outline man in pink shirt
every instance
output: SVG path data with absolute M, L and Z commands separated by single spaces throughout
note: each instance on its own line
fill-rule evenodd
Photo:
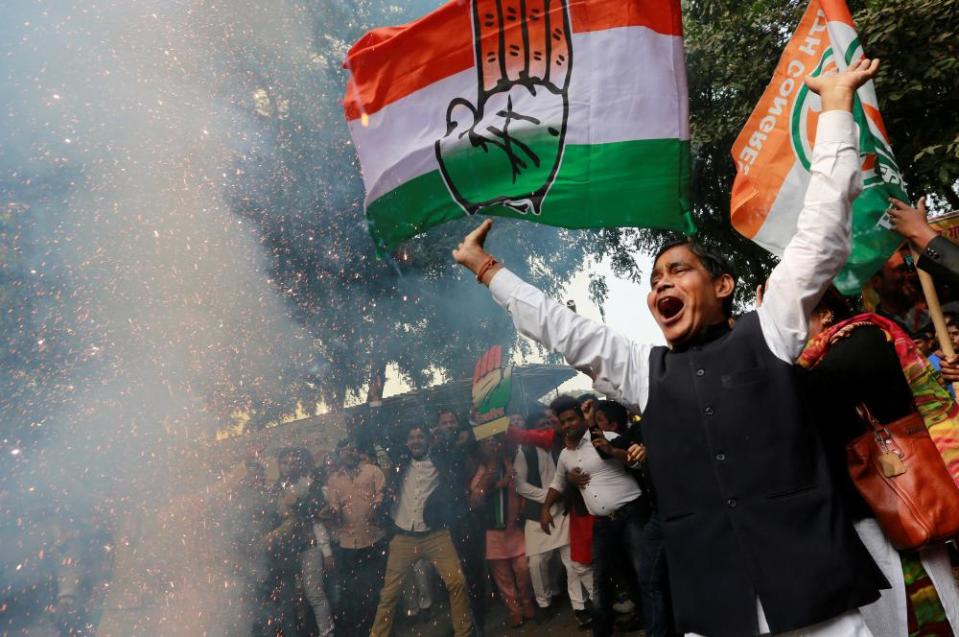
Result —
M 327 499 L 330 514 L 339 522 L 338 531 L 340 544 L 339 577 L 342 587 L 340 617 L 337 621 L 337 631 L 346 634 L 369 634 L 371 628 L 382 576 L 385 548 L 383 544 L 385 533 L 379 522 L 386 476 L 376 465 L 361 463 L 358 451 L 351 440 L 345 439 L 337 445 L 341 467 L 329 477 Z

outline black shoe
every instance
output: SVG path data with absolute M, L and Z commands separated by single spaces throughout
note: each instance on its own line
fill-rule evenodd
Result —
M 546 607 L 537 607 L 534 620 L 537 625 L 541 625 L 551 620 L 558 612 L 558 605 L 554 604 L 551 604 Z
M 574 615 L 577 622 L 580 628 L 584 628 L 590 625 L 593 618 L 591 612 L 585 609 L 574 610 Z

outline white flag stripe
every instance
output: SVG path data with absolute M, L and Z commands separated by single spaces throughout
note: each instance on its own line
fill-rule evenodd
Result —
M 566 144 L 594 144 L 647 139 L 689 139 L 683 47 L 681 37 L 660 34 L 643 27 L 624 27 L 573 35 L 573 70 L 569 92 L 570 102 Z M 446 111 L 451 100 L 459 96 L 475 103 L 477 89 L 475 69 L 469 70 L 443 79 L 391 104 L 370 116 L 366 126 L 358 119 L 348 123 L 360 159 L 368 203 L 408 181 L 438 168 L 433 144 L 446 133 Z
M 795 212 L 795 203 L 797 195 L 801 198 L 807 187 L 810 180 L 810 175 L 800 162 L 796 161 L 784 179 L 780 189 L 763 224 L 752 240 L 765 249 L 778 257 L 782 257 L 786 246 L 797 231 L 798 216 Z

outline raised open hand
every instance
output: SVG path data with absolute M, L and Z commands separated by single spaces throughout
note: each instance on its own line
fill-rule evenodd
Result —
M 843 71 L 836 73 L 826 73 L 816 76 L 806 76 L 805 82 L 809 89 L 821 96 L 824 111 L 835 110 L 851 110 L 855 91 L 860 87 L 875 77 L 879 68 L 879 59 L 870 60 L 864 57 L 851 64 Z
M 452 195 L 469 215 L 486 207 L 502 204 L 522 213 L 539 214 L 546 194 L 558 171 L 564 147 L 568 110 L 568 90 L 572 65 L 572 45 L 567 0 L 471 0 L 477 75 L 477 95 L 474 102 L 464 97 L 455 98 L 447 108 L 447 133 L 434 144 L 442 175 Z

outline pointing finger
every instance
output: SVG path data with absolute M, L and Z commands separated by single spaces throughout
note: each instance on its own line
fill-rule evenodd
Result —
M 531 79 L 542 80 L 546 78 L 548 66 L 548 59 L 547 6 L 547 0 L 526 0 L 526 27 L 528 38 L 527 50 L 528 62 L 528 74 Z
M 496 352 L 498 346 L 494 346 L 487 352 L 486 359 L 486 370 L 485 370 L 487 374 L 493 371 L 497 367 L 496 363 L 497 357 L 497 350 Z
M 503 19 L 498 0 L 473 0 L 474 41 L 476 49 L 476 59 L 479 78 L 479 86 L 481 91 L 490 91 L 502 82 L 506 76 L 506 71 L 502 39 Z
M 549 70 L 547 80 L 555 87 L 561 89 L 568 88 L 570 70 L 572 62 L 571 25 L 568 10 L 568 0 L 552 0 L 547 17 Z
M 488 234 L 493 224 L 492 219 L 485 219 L 482 224 L 475 229 L 469 234 L 467 236 L 464 243 L 474 243 L 483 248 Z
M 502 366 L 502 348 L 500 345 L 496 345 L 493 349 L 493 354 L 491 358 L 492 362 L 492 369 L 498 368 Z
M 484 374 L 488 374 L 494 369 L 495 353 L 495 347 L 488 350 L 485 356 L 484 369 Z
M 519 0 L 501 0 L 502 26 L 503 34 L 502 38 L 506 79 L 511 82 L 517 81 L 528 73 L 527 29 L 526 16 L 523 12 L 523 2 Z

